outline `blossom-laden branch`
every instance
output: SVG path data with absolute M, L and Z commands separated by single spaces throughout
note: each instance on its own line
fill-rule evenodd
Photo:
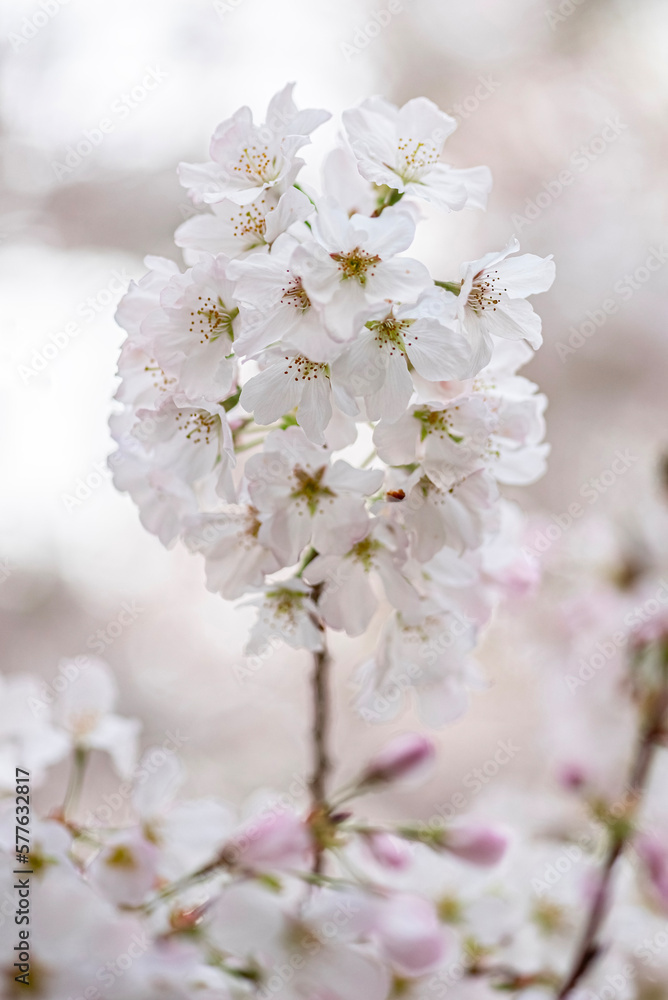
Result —
M 545 469 L 544 398 L 519 371 L 541 344 L 541 321 L 528 300 L 554 282 L 553 260 L 519 252 L 517 241 L 462 264 L 453 282 L 434 281 L 423 261 L 410 256 L 423 199 L 445 212 L 484 208 L 492 181 L 487 167 L 454 168 L 442 161 L 443 146 L 457 122 L 423 97 L 398 108 L 377 97 L 343 114 L 346 142 L 333 150 L 324 168 L 322 194 L 301 185 L 302 153 L 329 112 L 296 108 L 290 84 L 273 98 L 261 125 L 246 106 L 218 126 L 211 140 L 209 162 L 180 165 L 180 179 L 200 211 L 180 225 L 175 237 L 191 266 L 155 257 L 118 306 L 117 319 L 127 334 L 119 362 L 118 412 L 112 416 L 114 482 L 139 506 L 142 524 L 168 547 L 180 539 L 204 557 L 208 589 L 229 600 L 244 598 L 258 610 L 246 649 L 254 674 L 282 646 L 307 652 L 312 658 L 312 771 L 286 793 L 253 805 L 241 815 L 217 798 L 183 801 L 176 795 L 184 779 L 176 737 L 138 755 L 138 722 L 116 716 L 113 676 L 103 665 L 86 663 L 65 685 L 52 719 L 46 711 L 30 756 L 44 769 L 74 750 L 75 767 L 63 814 L 34 834 L 41 892 L 74 902 L 70 910 L 85 921 L 85 942 L 143 942 L 103 997 L 210 994 L 228 1000 L 247 987 L 257 994 L 377 1000 L 432 992 L 427 977 L 443 975 L 455 946 L 446 924 L 460 927 L 460 950 L 481 957 L 462 974 L 502 969 L 501 981 L 518 988 L 530 982 L 507 968 L 505 930 L 490 944 L 476 940 L 475 918 L 467 913 L 466 865 L 492 869 L 506 852 L 507 835 L 481 822 L 402 823 L 376 829 L 351 813 L 355 799 L 420 777 L 436 755 L 432 742 L 419 732 L 397 735 L 340 788 L 329 789 L 332 665 L 325 641 L 328 630 L 359 638 L 379 626 L 369 661 L 358 672 L 356 710 L 368 722 L 393 718 L 410 691 L 425 725 L 439 727 L 461 716 L 481 679 L 472 652 L 498 598 L 532 585 L 520 551 L 522 522 L 501 491 L 537 480 Z M 59 948 L 63 907 L 53 905 L 55 945 L 34 941 L 41 995 L 88 995 L 115 954 L 73 959 L 70 947 Z M 74 823 L 85 757 L 90 752 L 106 752 L 122 784 L 88 817 Z M 10 732 L 10 760 L 24 736 Z M 482 903 L 498 896 L 490 882 Z

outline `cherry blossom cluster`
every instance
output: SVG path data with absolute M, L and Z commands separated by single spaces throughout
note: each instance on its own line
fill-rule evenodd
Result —
M 215 130 L 207 163 L 181 165 L 180 177 L 198 210 L 178 228 L 175 238 L 188 266 L 183 270 L 167 259 L 147 258 L 148 273 L 123 298 L 116 318 L 127 334 L 120 361 L 119 412 L 111 419 L 118 450 L 112 458 L 115 484 L 132 495 L 145 527 L 169 547 L 179 538 L 205 558 L 208 587 L 230 601 L 245 596 L 259 606 L 247 653 L 256 654 L 279 642 L 318 652 L 327 628 L 361 636 L 380 607 L 385 620 L 375 656 L 360 671 L 360 711 L 378 720 L 401 707 L 393 693 L 408 671 L 423 720 L 438 727 L 463 711 L 469 687 L 479 682 L 470 654 L 498 593 L 530 587 L 533 569 L 519 553 L 520 518 L 498 487 L 531 483 L 544 472 L 547 445 L 543 443 L 545 399 L 519 371 L 541 343 L 541 323 L 527 297 L 551 287 L 554 262 L 518 251 L 514 238 L 502 250 L 462 264 L 459 279 L 445 281 L 408 253 L 425 210 L 483 209 L 492 181 L 487 167 L 456 169 L 440 161 L 443 145 L 456 123 L 426 98 L 414 99 L 400 109 L 376 97 L 343 114 L 345 137 L 324 161 L 321 194 L 301 180 L 302 150 L 329 113 L 296 109 L 289 85 L 272 99 L 262 126 L 243 107 Z

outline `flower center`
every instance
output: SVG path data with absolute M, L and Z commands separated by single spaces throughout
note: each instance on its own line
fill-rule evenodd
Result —
M 96 727 L 100 718 L 100 714 L 95 711 L 83 711 L 72 717 L 70 724 L 70 730 L 77 740 L 81 740 L 88 736 Z
M 242 149 L 237 162 L 232 167 L 233 172 L 242 176 L 245 181 L 266 183 L 276 178 L 275 160 L 270 154 L 267 146 L 250 145 Z
M 175 376 L 167 376 L 163 369 L 157 363 L 152 357 L 150 363 L 144 366 L 144 371 L 150 373 L 150 378 L 156 391 L 161 392 L 166 392 L 178 382 Z
M 438 901 L 437 906 L 438 917 L 441 921 L 447 924 L 456 924 L 462 922 L 464 915 L 464 908 L 460 900 L 453 896 L 442 896 Z
M 213 342 L 223 335 L 227 336 L 230 341 L 234 340 L 233 322 L 239 311 L 236 307 L 229 309 L 219 295 L 215 301 L 210 295 L 205 298 L 198 295 L 198 300 L 201 304 L 197 310 L 191 313 L 190 333 L 199 335 L 201 345 L 208 341 Z
M 425 618 L 423 622 L 418 624 L 407 623 L 399 615 L 399 623 L 401 630 L 401 634 L 405 641 L 415 644 L 423 644 L 432 642 L 434 630 L 443 625 L 437 616 L 430 615 Z
M 389 315 L 381 321 L 372 321 L 367 324 L 369 329 L 373 331 L 376 342 L 380 348 L 389 347 L 392 354 L 397 350 L 405 354 L 405 346 L 403 334 L 410 326 L 412 321 L 408 320 L 399 321 L 393 315 Z
M 331 499 L 337 495 L 321 482 L 328 467 L 324 466 L 314 472 L 296 466 L 293 472 L 293 476 L 296 481 L 296 486 L 290 497 L 295 500 L 298 508 L 302 502 L 308 509 L 310 514 L 314 515 L 322 499 L 326 497 Z
M 348 253 L 331 253 L 330 257 L 339 265 L 343 279 L 355 279 L 362 285 L 366 284 L 368 276 L 375 276 L 374 266 L 381 262 L 380 256 L 369 254 L 361 248 L 357 247 Z
M 438 161 L 439 150 L 433 143 L 421 141 L 417 142 L 411 138 L 406 139 L 400 137 L 398 143 L 398 168 L 396 172 L 401 176 L 402 180 L 407 181 L 417 180 L 428 168 Z
M 353 547 L 348 555 L 361 564 L 367 573 L 371 571 L 375 565 L 375 555 L 385 547 L 376 539 L 367 537 L 358 543 Z
M 283 619 L 289 628 L 294 629 L 297 624 L 297 613 L 301 611 L 303 606 L 304 595 L 300 592 L 291 590 L 285 587 L 280 587 L 267 593 L 266 596 L 271 603 L 273 613 L 275 617 Z
M 258 535 L 261 523 L 258 517 L 258 511 L 253 505 L 248 505 L 244 520 L 244 535 L 250 539 L 256 539 Z
M 188 440 L 195 444 L 199 444 L 203 442 L 208 446 L 217 433 L 219 418 L 202 410 L 178 410 L 175 415 L 177 429 L 183 433 Z
M 328 378 L 328 365 L 325 363 L 316 363 L 302 355 L 291 358 L 285 355 L 285 360 L 290 363 L 286 367 L 284 374 L 288 375 L 292 373 L 295 381 L 306 381 L 317 380 L 319 375 Z
M 508 290 L 499 286 L 498 271 L 482 271 L 473 278 L 473 284 L 466 303 L 475 313 L 479 314 L 487 308 L 495 312 L 502 294 Z
M 535 906 L 533 913 L 533 917 L 541 930 L 546 934 L 551 934 L 556 933 L 564 929 L 567 925 L 564 910 L 559 904 L 542 901 Z
M 229 220 L 233 227 L 233 236 L 244 241 L 249 241 L 249 249 L 265 244 L 266 220 L 266 215 L 275 209 L 273 204 L 268 210 L 264 208 L 267 199 L 263 198 L 238 209 L 236 215 L 230 215 Z
M 413 417 L 421 424 L 421 440 L 424 441 L 430 434 L 436 434 L 441 438 L 448 437 L 456 443 L 461 443 L 463 439 L 462 435 L 457 435 L 452 432 L 450 423 L 446 415 L 445 411 L 439 410 L 423 409 L 414 411 Z
M 287 287 L 283 289 L 282 301 L 304 313 L 311 305 L 310 299 L 302 285 L 301 278 L 295 278 Z
M 129 847 L 125 845 L 117 845 L 104 862 L 109 866 L 122 868 L 131 869 L 136 868 L 136 860 Z

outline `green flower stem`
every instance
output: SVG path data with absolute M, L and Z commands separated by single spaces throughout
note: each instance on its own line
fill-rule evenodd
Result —
M 441 287 L 455 294 L 455 295 L 459 295 L 461 288 L 461 284 L 453 282 L 434 280 L 434 284 L 439 287 Z

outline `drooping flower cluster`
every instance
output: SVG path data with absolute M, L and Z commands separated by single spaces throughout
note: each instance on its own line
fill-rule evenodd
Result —
M 526 297 L 551 287 L 554 262 L 518 252 L 518 242 L 462 266 L 459 281 L 443 281 L 410 255 L 423 200 L 447 211 L 483 207 L 492 182 L 487 168 L 453 169 L 439 160 L 454 121 L 426 99 L 415 99 L 400 109 L 374 98 L 342 116 L 349 143 L 332 151 L 324 166 L 322 195 L 301 182 L 302 152 L 312 131 L 330 116 L 321 110 L 296 110 L 290 85 L 272 99 L 265 124 L 256 126 L 247 107 L 219 126 L 211 141 L 210 162 L 181 166 L 181 179 L 201 211 L 180 226 L 175 237 L 189 265 L 184 272 L 168 260 L 147 258 L 148 273 L 124 297 L 116 318 L 128 333 L 120 361 L 119 412 L 111 421 L 119 449 L 113 459 L 115 483 L 137 502 L 143 524 L 168 546 L 180 538 L 205 557 L 208 586 L 230 600 L 246 595 L 260 607 L 248 652 L 258 651 L 276 634 L 294 648 L 320 650 L 326 626 L 357 637 L 366 631 L 384 593 L 385 624 L 376 657 L 360 672 L 360 708 L 370 718 L 383 718 L 407 659 L 414 665 L 410 679 L 425 720 L 438 726 L 460 712 L 477 677 L 469 655 L 498 591 L 531 583 L 517 557 L 517 517 L 498 485 L 530 483 L 543 473 L 547 448 L 543 443 L 545 398 L 518 371 L 541 341 L 540 321 Z

